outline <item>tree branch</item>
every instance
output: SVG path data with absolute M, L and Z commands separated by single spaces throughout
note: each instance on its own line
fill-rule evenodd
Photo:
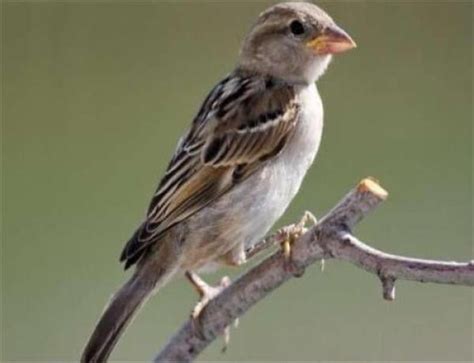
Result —
M 377 250 L 356 239 L 351 233 L 351 229 L 365 216 L 386 199 L 387 193 L 374 179 L 364 179 L 357 187 L 350 192 L 315 226 L 310 229 L 294 242 L 291 251 L 292 263 L 297 270 L 303 271 L 308 266 L 319 260 L 333 258 L 347 261 L 379 277 L 382 283 L 384 299 L 389 300 L 395 299 L 395 281 L 399 279 L 426 282 L 474 286 L 474 261 L 464 263 L 423 260 L 393 255 Z M 231 323 L 272 291 L 294 276 L 290 273 L 283 253 L 280 249 L 239 278 L 208 303 L 200 314 L 198 323 L 188 320 L 155 358 L 154 362 L 177 361 L 192 361 L 218 336 L 222 334 Z M 247 256 L 251 257 L 273 245 L 283 242 L 281 233 L 277 233 L 263 241 L 247 252 Z

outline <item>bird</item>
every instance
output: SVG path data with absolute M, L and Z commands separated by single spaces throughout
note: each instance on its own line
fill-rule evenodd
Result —
M 135 314 L 148 298 L 176 276 L 214 270 L 221 266 L 239 266 L 246 262 L 245 250 L 260 241 L 283 214 L 299 190 L 305 175 L 315 159 L 321 141 L 323 126 L 323 107 L 316 83 L 325 72 L 334 56 L 356 47 L 354 40 L 321 8 L 309 2 L 289 2 L 273 5 L 260 14 L 243 41 L 234 70 L 212 89 L 180 140 L 154 195 L 142 222 L 125 246 L 120 258 L 126 269 L 134 266 L 134 273 L 112 298 L 106 307 L 82 353 L 81 362 L 102 362 L 107 360 L 121 335 Z

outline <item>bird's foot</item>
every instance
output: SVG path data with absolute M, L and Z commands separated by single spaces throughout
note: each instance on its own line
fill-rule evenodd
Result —
M 295 265 L 292 259 L 292 246 L 296 240 L 302 236 L 309 229 L 305 226 L 309 223 L 313 225 L 317 225 L 317 220 L 315 216 L 310 212 L 306 211 L 300 221 L 296 224 L 291 225 L 283 228 L 278 232 L 281 236 L 282 243 L 281 243 L 285 260 L 285 269 L 296 277 L 301 277 L 304 273 L 304 269 L 299 267 Z
M 212 286 L 208 284 L 195 273 L 188 270 L 185 275 L 199 294 L 200 298 L 199 302 L 194 307 L 191 313 L 191 317 L 194 329 L 201 337 L 205 337 L 200 320 L 200 315 L 207 304 L 221 292 L 230 285 L 231 281 L 228 276 L 223 276 L 218 286 Z M 228 326 L 224 331 L 224 346 L 221 351 L 225 352 L 228 346 L 230 339 L 230 327 Z M 237 318 L 234 323 L 236 327 L 238 323 L 238 319 Z
M 200 300 L 193 309 L 191 315 L 192 319 L 198 319 L 202 311 L 207 304 L 211 300 L 216 296 L 223 290 L 230 285 L 230 281 L 229 277 L 225 276 L 221 279 L 219 286 L 212 286 L 208 284 L 203 280 L 195 273 L 188 270 L 185 275 L 199 294 Z

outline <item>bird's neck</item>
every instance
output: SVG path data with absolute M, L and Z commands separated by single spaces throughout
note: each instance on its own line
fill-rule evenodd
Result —
M 308 86 L 314 84 L 325 72 L 330 63 L 332 58 L 330 55 L 326 55 L 314 59 L 303 67 L 295 70 L 294 69 L 290 70 L 270 64 L 262 60 L 262 61 L 250 58 L 241 58 L 237 66 L 240 71 L 248 74 L 259 75 L 266 78 L 270 78 L 285 84 L 295 86 Z
M 284 86 L 305 87 L 314 84 L 315 81 L 311 82 L 295 77 L 288 77 L 279 75 L 269 71 L 269 69 L 261 68 L 257 67 L 243 63 L 239 63 L 236 68 L 235 73 L 246 76 L 259 77 L 264 79 L 268 82 L 270 82 L 277 86 Z

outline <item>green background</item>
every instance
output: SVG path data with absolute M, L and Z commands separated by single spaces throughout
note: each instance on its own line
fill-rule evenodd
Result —
M 177 141 L 211 87 L 233 68 L 240 41 L 259 12 L 270 2 L 129 2 L 116 3 L 80 2 L 2 2 L 2 38 L 2 198 L 2 359 L 7 360 L 76 360 L 108 298 L 127 277 L 117 260 L 123 244 L 138 224 Z M 379 178 L 390 193 L 390 199 L 356 229 L 357 236 L 378 248 L 395 253 L 435 259 L 472 260 L 472 22 L 473 2 L 363 2 L 326 2 L 322 5 L 359 44 L 356 50 L 337 57 L 319 85 L 325 107 L 325 133 L 319 155 L 296 199 L 279 225 L 296 220 L 306 208 L 321 216 L 361 178 L 368 175 Z M 200 357 L 204 360 L 359 360 L 465 361 L 473 359 L 473 294 L 470 288 L 399 282 L 396 302 L 383 302 L 377 278 L 345 263 L 329 261 L 323 274 L 315 265 L 302 279 L 292 280 L 243 316 L 239 329 L 233 331 L 228 354 L 220 354 L 221 342 L 216 342 Z M 172 282 L 149 302 L 122 339 L 112 357 L 118 360 L 149 360 L 187 317 L 197 296 L 181 278 Z M 227 270 L 206 278 L 214 282 Z

